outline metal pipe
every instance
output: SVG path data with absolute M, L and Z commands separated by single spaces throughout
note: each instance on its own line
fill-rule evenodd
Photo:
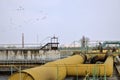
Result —
M 21 80 L 64 80 L 64 78 L 65 78 L 67 74 L 65 73 L 67 73 L 66 70 L 66 66 L 69 65 L 81 64 L 81 63 L 85 62 L 85 58 L 84 55 L 74 55 L 74 56 L 59 60 L 48 63 L 42 66 L 29 69 L 23 70 L 22 69 L 21 73 L 17 72 L 19 73 L 15 73 L 9 77 L 9 80 L 18 80 L 20 79 L 19 75 L 21 74 Z
M 80 76 L 84 76 L 89 73 L 90 76 L 92 76 L 95 69 L 98 72 L 94 74 L 96 74 L 100 76 L 104 76 L 106 73 L 106 76 L 111 76 L 113 72 L 113 57 L 111 56 L 109 56 L 106 60 L 104 64 L 80 64 L 83 63 L 85 61 L 85 57 L 82 55 L 77 55 L 67 58 L 51 62 L 46 64 L 42 66 L 29 69 L 23 70 L 19 73 L 15 73 L 9 77 L 9 80 L 19 80 L 21 75 L 21 80 L 64 80 L 64 79 L 67 75 L 72 76 L 76 76 L 76 75 Z
M 111 76 L 113 72 L 113 57 L 111 56 L 109 56 L 106 60 L 104 64 L 84 64 L 70 65 L 66 66 L 67 70 L 67 75 L 72 76 L 78 75 L 76 73 L 76 67 L 78 70 L 77 69 L 78 73 L 79 76 L 84 76 L 88 74 L 89 72 L 89 76 L 93 76 L 93 72 L 95 71 L 98 73 L 95 73 L 99 76 L 104 76 L 106 72 L 106 76 Z

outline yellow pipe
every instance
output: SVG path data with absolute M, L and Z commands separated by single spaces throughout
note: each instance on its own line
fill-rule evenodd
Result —
M 104 64 L 84 64 L 70 65 L 66 66 L 67 70 L 67 75 L 72 76 L 79 75 L 80 76 L 84 76 L 88 74 L 89 72 L 89 76 L 92 76 L 94 71 L 96 71 L 97 75 L 100 76 L 104 76 L 106 73 L 106 76 L 111 76 L 113 72 L 113 57 L 109 56 L 105 62 Z
M 106 53 L 88 53 L 88 54 L 86 54 L 87 56 L 89 58 L 89 57 L 91 58 L 91 57 L 98 56 L 102 58 L 106 55 Z M 115 52 L 111 54 L 113 56 L 116 57 L 116 56 L 120 56 L 120 53 L 117 53 L 117 52 L 116 53 Z M 90 57 L 90 56 L 92 56 Z
M 90 52 L 95 53 L 100 53 L 100 50 L 93 50 Z M 103 50 L 103 52 L 101 53 L 105 53 L 109 50 Z
M 92 50 L 92 51 L 89 52 L 92 53 L 90 52 L 94 53 L 100 53 L 100 50 Z M 106 53 L 108 50 L 103 50 L 102 54 L 103 53 Z M 116 50 L 116 52 L 119 52 L 119 50 Z M 108 51 L 112 52 L 112 50 L 110 50 Z
M 85 57 L 82 55 L 77 55 L 63 59 L 48 63 L 42 66 L 29 69 L 23 70 L 19 73 L 15 73 L 9 77 L 9 80 L 20 80 L 18 79 L 25 80 L 57 80 L 55 79 L 60 80 L 64 80 L 64 78 L 65 78 L 67 74 L 65 73 L 67 73 L 66 70 L 66 65 L 73 65 L 83 63 L 85 61 Z
M 104 76 L 105 73 L 105 71 L 107 76 L 111 76 L 113 71 L 113 57 L 108 57 L 104 64 L 81 64 L 79 63 L 83 63 L 85 59 L 83 56 L 84 55 L 76 55 L 68 58 L 63 59 L 48 63 L 42 66 L 29 69 L 23 70 L 19 73 L 15 73 L 9 77 L 9 80 L 57 80 L 55 79 L 60 80 L 65 80 L 63 79 L 67 76 L 65 75 L 69 75 L 74 76 L 78 74 L 80 76 L 84 76 L 89 73 L 89 75 L 93 75 L 93 71 L 94 69 L 96 70 L 98 74 L 96 75 L 103 76 Z

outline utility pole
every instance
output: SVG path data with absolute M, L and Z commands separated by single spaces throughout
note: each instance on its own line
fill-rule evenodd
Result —
M 24 33 L 22 33 L 22 48 L 24 48 Z

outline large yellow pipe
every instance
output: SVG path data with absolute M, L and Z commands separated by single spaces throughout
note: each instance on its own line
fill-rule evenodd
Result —
M 78 75 L 79 76 L 84 76 L 88 74 L 90 75 L 88 76 L 92 76 L 95 72 L 98 76 L 105 76 L 103 75 L 110 76 L 111 76 L 113 72 L 113 57 L 111 56 L 109 56 L 106 60 L 104 64 L 81 64 L 73 65 L 69 65 L 65 68 L 67 68 L 67 75 L 72 76 Z
M 65 73 L 67 73 L 66 70 L 66 65 L 73 65 L 83 63 L 85 61 L 85 57 L 82 55 L 77 55 L 63 59 L 48 63 L 42 66 L 29 69 L 23 70 L 19 73 L 16 73 L 10 76 L 9 79 L 10 80 L 57 80 L 55 79 L 60 80 L 64 80 L 64 78 L 65 78 L 67 74 Z
M 81 64 L 79 63 L 83 63 L 85 59 L 82 55 L 80 56 L 81 55 L 77 55 L 67 58 L 63 59 L 48 63 L 40 67 L 30 68 L 32 69 L 23 70 L 22 72 L 13 74 L 13 75 L 9 77 L 9 80 L 57 80 L 55 79 L 60 80 L 65 80 L 63 79 L 67 76 L 66 75 L 76 76 L 74 75 L 85 76 L 86 74 L 90 74 L 88 75 L 92 76 L 94 71 L 97 71 L 98 74 L 96 75 L 100 76 L 104 76 L 106 73 L 106 76 L 111 76 L 113 71 L 113 57 L 108 57 L 104 64 Z

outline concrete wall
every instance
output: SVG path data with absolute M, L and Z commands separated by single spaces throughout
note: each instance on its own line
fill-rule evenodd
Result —
M 1 50 L 0 53 L 0 60 L 55 60 L 60 58 L 60 52 L 56 50 L 57 51 L 52 50 L 48 51 L 36 50 L 9 50 L 11 51 L 7 50 Z

